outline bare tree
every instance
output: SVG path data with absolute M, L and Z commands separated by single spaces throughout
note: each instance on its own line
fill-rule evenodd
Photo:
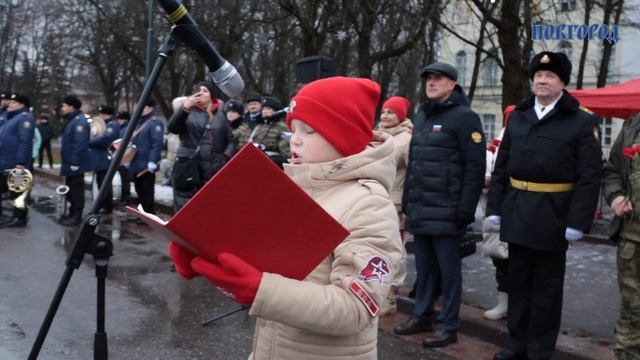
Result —
M 604 4 L 598 3 L 602 7 L 604 12 L 603 17 L 603 25 L 619 25 L 621 15 L 623 10 L 624 0 L 605 0 Z M 597 82 L 597 87 L 604 87 L 606 84 L 609 71 L 609 65 L 614 44 L 603 39 L 602 46 L 602 55 L 599 68 Z M 613 24 L 611 24 L 611 17 L 613 17 Z

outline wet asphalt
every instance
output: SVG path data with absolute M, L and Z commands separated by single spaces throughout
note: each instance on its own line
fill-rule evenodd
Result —
M 110 359 L 246 359 L 251 349 L 254 320 L 243 312 L 232 315 L 206 327 L 202 327 L 202 322 L 238 308 L 236 304 L 223 296 L 204 279 L 186 281 L 172 271 L 166 243 L 156 239 L 146 226 L 129 221 L 124 213 L 117 212 L 102 217 L 98 232 L 102 235 L 111 238 L 114 246 L 114 254 L 110 259 L 106 289 L 106 327 Z M 56 183 L 42 179 L 35 184 L 32 194 L 34 205 L 29 214 L 28 227 L 18 229 L 0 229 L 0 360 L 26 359 L 32 347 L 65 268 L 65 259 L 75 237 L 76 228 L 59 226 L 55 221 L 57 196 L 54 191 Z M 85 360 L 93 358 L 93 338 L 96 327 L 96 278 L 94 274 L 94 262 L 91 256 L 85 256 L 83 264 L 74 272 L 40 353 L 39 359 Z M 379 338 L 379 359 L 399 360 L 412 359 L 452 359 L 449 355 L 424 349 L 412 342 L 381 331 Z

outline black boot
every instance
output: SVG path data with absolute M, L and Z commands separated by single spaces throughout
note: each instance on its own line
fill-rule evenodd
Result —
M 70 210 L 68 212 L 58 217 L 56 220 L 57 223 L 61 224 L 67 219 L 73 216 L 73 212 L 74 211 Z
M 64 225 L 65 226 L 74 226 L 80 224 L 82 221 L 82 210 L 70 209 L 69 216 L 66 218 L 61 220 L 60 224 Z
M 62 225 L 67 226 L 72 226 L 79 225 L 82 221 L 81 215 L 80 214 L 76 214 L 72 216 L 62 220 L 61 223 Z
M 14 209 L 13 216 L 7 223 L 4 223 L 3 227 L 22 227 L 26 226 L 27 220 L 27 211 L 25 210 Z

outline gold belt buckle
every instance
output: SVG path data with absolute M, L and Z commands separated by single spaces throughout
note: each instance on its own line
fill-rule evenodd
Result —
M 526 181 L 522 181 L 523 190 L 528 191 L 528 182 Z

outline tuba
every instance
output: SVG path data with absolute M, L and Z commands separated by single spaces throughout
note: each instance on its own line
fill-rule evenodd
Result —
M 105 122 L 102 118 L 98 117 L 95 117 L 90 119 L 89 123 L 90 127 L 90 135 L 91 139 L 102 136 L 105 132 L 106 130 L 106 126 Z
M 27 198 L 33 184 L 33 177 L 30 171 L 26 169 L 19 169 L 15 168 L 10 170 L 7 177 L 7 181 L 8 189 L 13 193 L 9 201 L 11 205 L 18 209 L 23 210 L 27 209 Z

